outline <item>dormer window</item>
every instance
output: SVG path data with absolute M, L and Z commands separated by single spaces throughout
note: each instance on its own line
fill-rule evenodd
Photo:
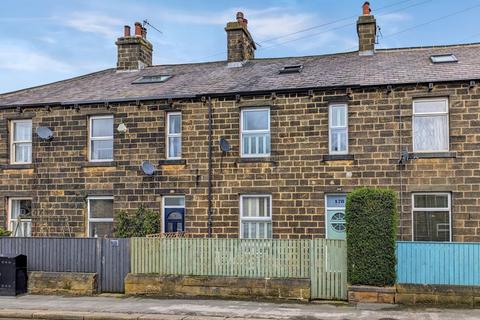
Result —
M 303 69 L 303 65 L 299 65 L 301 64 L 297 65 L 293 65 L 285 66 L 278 72 L 281 74 L 298 73 Z
M 444 63 L 451 63 L 458 62 L 458 59 L 452 54 L 447 54 L 443 55 L 434 55 L 430 56 L 430 60 L 435 64 Z
M 160 83 L 164 82 L 168 80 L 173 76 L 169 75 L 146 75 L 148 76 L 143 76 L 140 78 L 139 78 L 132 82 L 132 84 L 141 84 L 156 83 Z

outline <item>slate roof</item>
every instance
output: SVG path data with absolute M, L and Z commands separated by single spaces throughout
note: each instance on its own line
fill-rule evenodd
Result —
M 247 62 L 242 68 L 228 68 L 226 61 L 189 64 L 151 66 L 139 71 L 131 72 L 117 72 L 114 68 L 54 83 L 0 95 L 0 106 L 48 104 L 60 103 L 69 104 L 84 101 L 115 101 L 144 99 L 149 97 L 166 98 L 192 97 L 207 94 L 222 94 L 243 92 L 293 90 L 307 88 L 386 85 L 480 79 L 480 42 L 475 44 L 378 50 L 373 56 L 359 56 L 357 51 L 344 53 L 314 56 L 281 58 L 256 59 Z M 167 74 L 173 76 L 165 83 L 140 84 L 131 83 L 143 75 L 158 75 Z M 456 63 L 433 64 L 430 59 L 430 55 L 453 54 L 459 59 Z M 302 73 L 286 74 L 278 74 L 285 65 L 303 64 Z

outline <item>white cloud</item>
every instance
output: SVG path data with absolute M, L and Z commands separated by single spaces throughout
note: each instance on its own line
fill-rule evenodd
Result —
M 0 69 L 27 72 L 59 71 L 64 72 L 69 72 L 72 68 L 67 64 L 62 62 L 44 53 L 36 51 L 29 47 L 10 44 L 0 45 Z
M 122 20 L 106 15 L 96 13 L 92 12 L 76 12 L 71 15 L 61 19 L 63 24 L 67 26 L 77 30 L 83 32 L 93 33 L 101 35 L 110 39 L 114 39 L 118 35 L 121 30 Z

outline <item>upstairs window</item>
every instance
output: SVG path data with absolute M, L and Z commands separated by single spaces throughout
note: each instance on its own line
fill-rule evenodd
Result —
M 413 193 L 413 241 L 451 241 L 451 197 L 450 193 Z
M 167 114 L 167 140 L 166 138 L 167 146 L 167 159 L 181 159 L 182 153 L 182 118 L 180 112 L 172 112 Z
M 270 156 L 270 108 L 255 108 L 253 109 L 245 109 L 241 111 L 241 157 L 265 157 Z
M 13 120 L 11 123 L 11 164 L 28 164 L 32 162 L 32 122 L 31 118 L 26 120 Z
M 333 104 L 329 106 L 329 154 L 348 154 L 348 112 L 346 104 Z
M 415 100 L 413 103 L 413 152 L 449 152 L 449 146 L 448 100 L 449 99 L 444 98 L 438 99 L 425 99 Z
M 110 116 L 92 116 L 90 119 L 90 128 L 89 132 L 90 138 L 90 161 L 94 162 L 98 162 L 113 161 L 113 144 L 114 140 L 113 133 L 114 120 L 113 116 L 109 115 Z
M 247 239 L 268 239 L 272 238 L 272 225 L 271 202 L 271 195 L 242 195 L 240 201 L 240 238 Z

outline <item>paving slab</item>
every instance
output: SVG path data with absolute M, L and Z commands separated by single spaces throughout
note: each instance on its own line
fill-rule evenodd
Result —
M 24 295 L 16 297 L 0 297 L 0 318 L 7 319 L 39 319 L 126 320 L 243 320 L 273 319 L 284 320 L 376 320 L 382 319 L 397 320 L 433 320 L 459 319 L 476 320 L 480 319 L 480 309 L 407 308 L 395 305 L 373 305 L 365 304 L 354 306 L 346 304 L 308 303 L 299 303 L 221 300 L 195 299 L 158 299 L 118 296 L 72 297 L 55 296 Z

